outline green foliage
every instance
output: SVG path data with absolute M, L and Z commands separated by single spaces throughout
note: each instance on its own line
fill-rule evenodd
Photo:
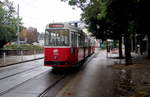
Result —
M 0 36 L 0 40 L 5 40 L 7 42 L 12 40 L 12 38 L 15 38 L 15 34 L 14 31 L 15 33 L 15 28 L 11 27 L 13 26 L 5 25 L 0 25 L 0 29 L 1 27 L 0 31 L 1 35 Z
M 103 0 L 90 0 L 92 1 L 88 4 L 87 5 L 84 9 L 83 11 L 82 18 L 84 20 L 89 22 L 91 18 L 93 18 L 97 20 L 101 20 L 105 18 L 107 13 L 106 11 L 107 9 L 107 1 L 103 2 L 101 1 Z
M 117 39 L 115 38 L 119 37 L 118 38 L 123 36 L 121 35 L 128 33 L 129 30 L 130 34 L 137 32 L 140 32 L 141 34 L 144 32 L 149 33 L 149 29 L 150 15 L 146 13 L 148 12 L 150 7 L 149 5 L 149 1 L 147 0 L 106 0 L 60 0 L 63 1 L 68 1 L 69 5 L 74 6 L 76 6 L 82 9 L 83 10 L 82 19 L 88 26 L 89 24 L 89 30 L 92 31 L 93 35 L 98 36 L 98 37 L 102 35 L 107 32 L 109 34 L 104 34 L 109 36 L 106 37 Z M 114 33 L 112 33 L 110 35 L 110 31 Z M 99 26 L 100 28 L 100 29 L 98 28 Z
M 39 33 L 37 32 L 37 28 L 29 27 L 27 31 L 27 43 L 31 44 L 35 42 L 38 42 L 38 37 Z
M 104 40 L 108 37 L 105 36 L 109 35 L 109 30 L 108 30 L 109 28 L 108 27 L 109 23 L 107 21 L 107 17 L 106 19 L 107 13 L 107 8 L 109 1 L 110 0 L 61 0 L 63 1 L 67 1 L 70 3 L 68 4 L 72 6 L 76 6 L 78 7 L 83 11 L 82 16 L 82 21 L 83 21 L 88 25 L 89 31 L 93 33 L 93 36 L 97 36 L 95 37 L 100 38 Z M 107 34 L 106 32 L 107 30 Z
M 139 36 L 140 34 L 141 39 L 147 34 L 149 37 L 150 27 L 150 14 L 148 14 L 150 8 L 149 3 L 150 5 L 149 0 L 61 0 L 70 2 L 69 4 L 73 6 L 76 6 L 82 9 L 83 13 L 82 16 L 82 20 L 88 25 L 89 31 L 91 31 L 95 37 L 103 39 L 109 38 L 117 40 L 122 41 L 122 37 L 124 37 L 125 51 L 125 55 L 129 58 L 130 58 L 131 44 L 130 39 L 132 38 L 129 36 L 135 35 L 137 32 Z M 121 46 L 120 49 L 121 51 Z
M 19 45 L 16 44 L 12 45 L 8 45 L 3 48 L 3 49 L 8 50 L 42 50 L 43 48 L 44 47 L 35 45 L 25 44 L 21 44 Z
M 15 9 L 13 5 L 13 4 L 14 3 L 7 0 L 2 1 L 4 2 L 0 2 L 0 48 L 4 47 L 2 46 L 4 45 L 8 42 L 13 41 L 16 39 L 16 29 L 17 21 Z M 20 21 L 21 23 L 21 18 Z
M 78 7 L 82 10 L 85 10 L 83 9 L 87 6 L 88 0 L 60 0 L 65 2 L 68 1 L 68 4 L 72 6 L 77 6 Z

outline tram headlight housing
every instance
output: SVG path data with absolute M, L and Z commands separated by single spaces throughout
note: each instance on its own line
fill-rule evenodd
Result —
M 58 49 L 54 49 L 53 52 L 54 55 L 58 55 L 59 54 L 59 50 Z

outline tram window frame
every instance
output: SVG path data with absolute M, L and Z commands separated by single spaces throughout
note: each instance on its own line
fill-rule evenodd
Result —
M 71 32 L 71 45 L 73 48 L 74 44 L 74 38 L 72 30 Z
M 78 35 L 78 41 L 79 39 L 78 43 L 80 48 L 82 45 L 82 41 L 81 34 Z
M 77 47 L 77 36 L 76 32 L 72 31 L 71 32 L 71 46 L 73 47 Z
M 81 35 L 81 47 L 84 47 L 85 39 L 85 37 L 82 33 Z
M 66 29 L 47 29 L 45 32 L 45 34 L 48 33 L 48 37 L 45 37 L 45 45 L 50 46 L 70 46 L 69 42 L 70 44 L 69 38 L 70 40 L 69 31 L 70 30 Z M 64 30 L 65 32 L 61 32 L 61 30 L 63 31 Z M 65 33 L 67 33 L 66 37 L 65 34 Z M 59 31 L 60 30 L 60 32 L 56 32 Z M 65 41 L 64 42 L 64 43 L 61 42 Z
M 44 38 L 44 45 L 48 46 L 46 45 L 48 45 L 50 41 L 49 38 L 50 40 L 49 36 L 49 32 L 47 31 L 45 31 Z
M 79 34 L 79 47 L 83 47 L 84 45 L 83 46 L 84 42 L 84 38 L 83 34 Z
M 77 43 L 76 42 L 77 46 L 78 48 L 79 46 L 79 35 L 80 34 L 76 33 Z
M 75 31 L 75 47 L 79 46 L 78 45 L 77 37 L 77 33 Z

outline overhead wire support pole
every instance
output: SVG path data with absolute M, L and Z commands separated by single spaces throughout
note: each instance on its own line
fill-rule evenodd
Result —
M 19 28 L 20 30 L 19 23 L 19 5 L 18 3 L 17 14 L 17 43 L 19 46 L 20 42 L 20 37 Z

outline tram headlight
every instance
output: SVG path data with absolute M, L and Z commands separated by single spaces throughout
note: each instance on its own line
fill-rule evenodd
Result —
M 58 49 L 54 49 L 53 52 L 54 55 L 58 55 L 59 53 Z

